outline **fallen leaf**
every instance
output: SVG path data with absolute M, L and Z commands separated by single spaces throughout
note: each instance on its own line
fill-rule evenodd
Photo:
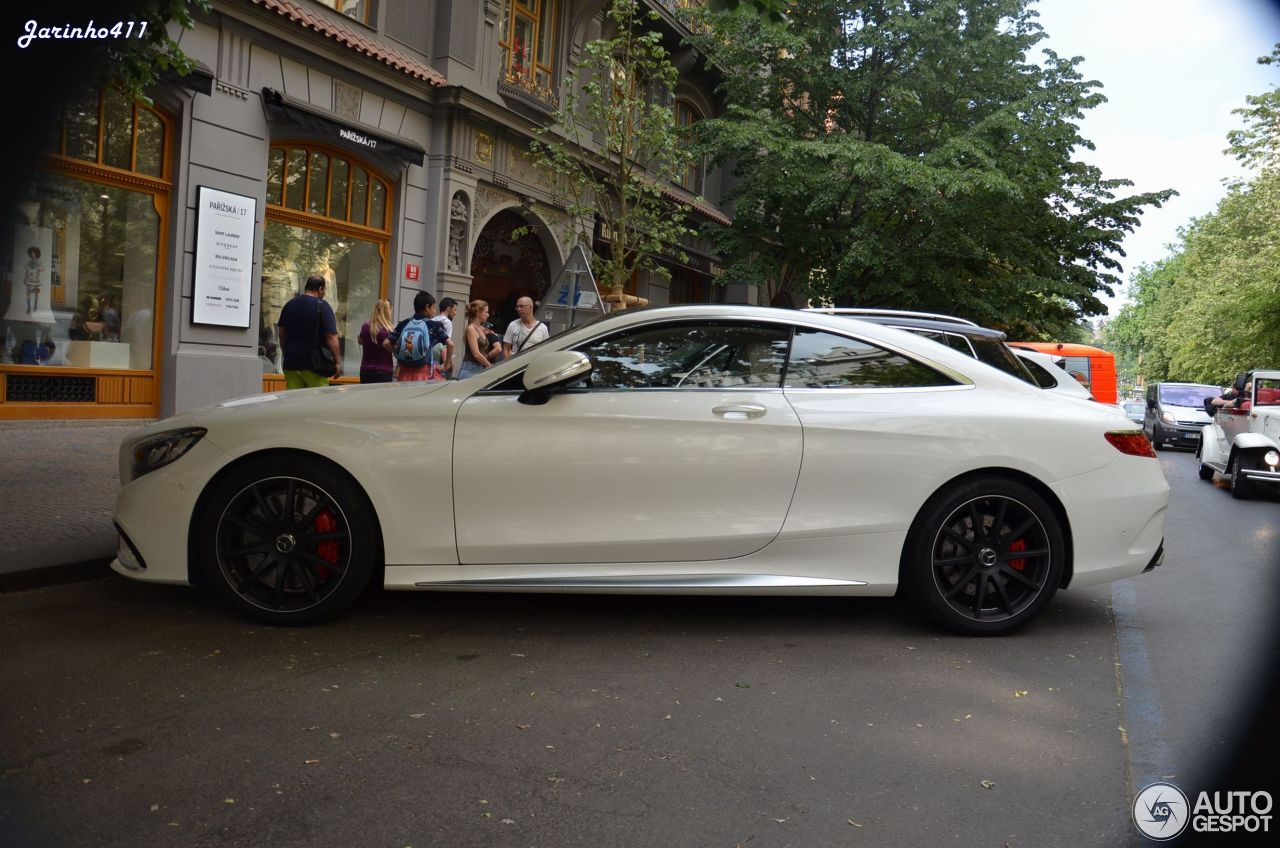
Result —
M 414 714 L 410 714 L 410 718 L 414 719 L 418 719 L 424 717 L 427 713 L 416 713 Z
M 979 782 L 984 788 L 990 790 L 994 788 L 994 782 L 987 780 L 983 780 Z
M 482 817 L 487 818 L 487 819 L 492 817 L 491 813 L 486 811 L 486 812 L 481 813 Z
M 304 764 L 310 765 L 313 764 L 317 764 L 321 761 L 318 759 L 308 759 L 304 761 Z
M 1028 690 L 1020 690 L 1013 693 L 1015 698 L 1019 698 L 1027 696 L 1029 694 Z
M 155 804 L 150 805 L 150 812 L 157 812 L 159 809 L 159 805 Z
M 509 818 L 505 818 L 501 820 L 501 824 L 514 825 L 515 821 Z
M 227 798 L 223 800 L 225 804 L 234 805 L 236 802 L 234 798 Z
M 772 819 L 777 823 L 784 823 L 788 821 L 789 817 L 785 818 L 783 818 L 777 819 L 779 818 Z
M 516 723 L 515 726 L 517 730 L 523 731 L 529 729 L 530 725 L 526 724 Z
M 854 821 L 854 820 L 850 819 L 846 821 L 849 825 L 860 828 L 864 826 L 863 825 Z
M 751 684 L 746 682 L 738 682 L 734 685 L 738 688 L 751 688 Z

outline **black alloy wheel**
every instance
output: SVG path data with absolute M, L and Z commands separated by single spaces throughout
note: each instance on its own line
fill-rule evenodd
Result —
M 367 586 L 380 550 L 370 507 L 362 496 L 353 493 L 354 483 L 330 468 L 293 457 L 249 465 L 224 478 L 207 499 L 200 523 L 199 552 L 205 577 L 223 599 L 249 618 L 269 624 L 313 624 L 330 618 L 352 603 Z
M 923 612 L 940 625 L 965 635 L 995 635 L 1010 632 L 1034 618 L 1049 602 L 1060 583 L 1065 561 L 1065 546 L 1058 519 L 1047 503 L 1029 487 L 1011 480 L 993 477 L 974 479 L 930 501 L 913 526 L 906 548 L 908 558 L 903 567 L 905 588 Z

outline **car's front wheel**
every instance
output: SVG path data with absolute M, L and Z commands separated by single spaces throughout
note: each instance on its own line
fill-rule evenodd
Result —
M 321 461 L 294 456 L 261 459 L 237 469 L 219 481 L 205 500 L 197 531 L 199 561 L 205 578 L 216 593 L 237 610 L 254 620 L 273 625 L 304 625 L 327 620 L 351 604 L 366 587 L 377 565 L 381 550 L 372 509 L 351 479 Z
M 928 618 L 949 630 L 968 635 L 999 635 L 1021 627 L 1037 616 L 1050 601 L 1060 583 L 1065 563 L 1065 543 L 1059 519 L 1046 501 L 1026 485 L 1000 476 L 972 478 L 933 497 L 923 508 L 909 531 L 901 571 L 903 591 Z
M 1242 469 L 1254 467 L 1252 463 L 1246 456 L 1239 454 L 1232 460 L 1231 471 L 1231 495 L 1237 499 L 1249 499 L 1255 496 L 1255 484 L 1242 473 Z

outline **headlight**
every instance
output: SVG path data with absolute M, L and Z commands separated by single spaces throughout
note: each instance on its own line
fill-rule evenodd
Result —
M 1264 456 L 1264 462 L 1268 465 L 1274 467 L 1280 465 L 1280 452 L 1273 450 L 1268 450 Z
M 188 428 L 162 433 L 145 439 L 132 446 L 132 479 L 136 479 L 148 473 L 177 460 L 199 441 L 208 431 L 204 428 Z
M 1167 411 L 1162 411 L 1160 416 L 1162 420 L 1166 422 L 1171 424 L 1176 423 L 1176 419 L 1174 418 L 1173 414 Z

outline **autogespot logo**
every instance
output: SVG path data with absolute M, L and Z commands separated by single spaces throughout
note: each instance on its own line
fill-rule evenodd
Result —
M 1169 783 L 1157 782 L 1147 786 L 1138 793 L 1133 803 L 1133 820 L 1139 831 L 1148 838 L 1159 841 L 1171 840 L 1181 834 L 1188 824 L 1190 811 L 1187 797 L 1178 787 Z

